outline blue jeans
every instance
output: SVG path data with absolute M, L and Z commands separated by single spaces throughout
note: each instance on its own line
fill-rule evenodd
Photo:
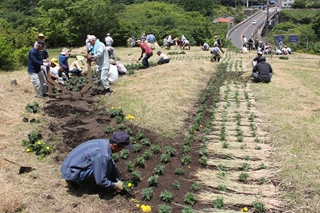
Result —
M 150 66 L 148 60 L 152 55 L 153 57 L 153 52 L 152 52 L 148 54 L 145 54 L 145 56 L 142 60 L 142 63 L 145 68 L 151 67 Z

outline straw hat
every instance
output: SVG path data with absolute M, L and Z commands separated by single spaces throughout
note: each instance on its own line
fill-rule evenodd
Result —
M 59 65 L 58 60 L 59 59 L 53 58 L 52 57 L 51 62 L 57 66 Z

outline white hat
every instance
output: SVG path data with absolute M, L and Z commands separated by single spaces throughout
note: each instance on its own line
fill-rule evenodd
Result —
M 259 51 L 256 53 L 261 55 L 264 54 L 260 51 Z
M 110 36 L 110 33 L 107 33 L 107 36 Z
M 88 39 L 90 41 L 98 39 L 93 35 L 90 35 Z

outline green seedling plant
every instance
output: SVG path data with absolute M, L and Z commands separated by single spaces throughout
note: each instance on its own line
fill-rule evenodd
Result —
M 255 148 L 256 150 L 260 150 L 263 149 L 259 146 L 256 146 Z
M 169 206 L 165 204 L 161 204 L 157 206 L 158 210 L 158 213 L 172 213 L 172 207 Z
M 258 179 L 258 183 L 261 185 L 265 183 L 266 182 L 266 178 L 264 177 L 262 177 Z
M 145 167 L 145 159 L 142 157 L 137 157 L 134 162 L 134 165 L 138 167 L 143 168 Z
M 243 163 L 241 167 L 242 171 L 248 171 L 250 168 L 250 164 L 246 163 Z
M 217 197 L 217 198 L 214 202 L 213 207 L 216 208 L 222 208 L 224 204 L 223 198 Z
M 130 135 L 134 134 L 133 133 L 132 129 L 128 127 L 125 131 Z
M 181 212 L 182 213 L 195 213 L 195 211 L 189 206 L 184 206 L 184 207 Z
M 205 147 L 204 147 L 200 148 L 200 150 L 198 152 L 200 156 L 207 156 L 208 154 L 207 148 Z
M 116 116 L 115 119 L 117 124 L 120 124 L 123 120 L 123 116 Z
M 255 115 L 252 113 L 251 113 L 248 119 L 249 119 L 250 122 L 253 122 L 255 118 Z
M 150 187 L 155 186 L 157 186 L 158 182 L 159 175 L 154 175 L 150 177 L 149 177 L 147 181 L 148 182 Z
M 203 166 L 207 166 L 208 164 L 208 158 L 205 156 L 201 156 L 199 159 L 199 163 Z
M 191 156 L 189 155 L 185 155 L 187 156 L 183 156 L 181 159 L 181 163 L 182 165 L 186 165 L 191 163 Z
M 164 163 L 168 163 L 170 160 L 170 155 L 166 154 L 161 154 L 160 159 L 161 157 L 161 162 Z
M 267 169 L 267 166 L 265 165 L 263 164 L 265 163 L 261 163 L 259 166 L 260 171 L 262 169 Z
M 244 172 L 242 172 L 239 176 L 239 181 L 243 182 L 247 182 L 249 175 L 248 173 Z
M 124 116 L 122 108 L 120 106 L 119 108 L 111 107 L 112 108 L 108 110 L 108 115 L 109 113 L 110 117 L 122 116 L 122 117 Z
M 141 144 L 134 144 L 133 152 L 136 153 L 141 151 L 139 150 L 143 147 L 142 146 Z
M 104 114 L 104 113 L 101 109 L 98 113 L 100 116 Z
M 195 182 L 191 185 L 190 190 L 195 192 L 200 190 L 201 189 L 200 184 L 199 182 Z
M 131 180 L 127 180 L 123 182 L 123 187 L 125 191 L 129 192 L 135 188 L 134 184 Z
M 119 131 L 120 130 L 126 129 L 125 128 L 124 124 L 119 124 L 118 127 Z
M 217 187 L 219 191 L 226 191 L 227 189 L 228 188 L 224 185 L 218 185 L 218 187 Z
M 146 146 L 150 146 L 151 143 L 149 139 L 147 138 L 143 138 L 142 140 L 141 138 L 141 143 Z
M 188 145 L 184 145 L 182 149 L 183 154 L 184 153 L 186 153 L 190 152 L 190 146 Z
M 176 149 L 174 147 L 170 146 L 167 146 L 165 147 L 166 153 L 167 154 L 170 156 L 174 156 L 176 153 Z
M 90 116 L 90 112 L 85 112 L 85 116 Z
M 114 130 L 112 126 L 107 126 L 105 129 L 105 133 L 107 133 L 108 134 L 113 132 Z
M 133 172 L 134 170 L 134 163 L 130 161 L 126 161 L 128 162 L 125 162 L 127 172 L 128 171 L 129 172 Z
M 241 149 L 243 150 L 247 148 L 247 144 L 244 144 L 240 146 L 240 150 Z
M 165 190 L 161 192 L 160 195 L 160 199 L 165 202 L 170 203 L 172 202 L 173 198 L 173 194 L 170 192 L 166 190 Z
M 129 155 L 129 150 L 125 149 L 124 149 L 120 151 L 120 157 L 123 159 L 127 159 Z
M 222 145 L 222 148 L 226 148 L 225 149 L 229 147 L 229 143 L 225 141 L 224 141 Z
M 253 210 L 254 208 L 255 212 L 260 213 L 266 212 L 267 209 L 266 208 L 265 204 L 261 203 L 263 202 L 258 202 L 256 201 L 254 202 L 253 203 Z
M 182 168 L 176 168 L 175 173 L 177 175 L 184 175 L 185 170 Z
M 154 169 L 156 174 L 159 175 L 163 175 L 164 173 L 164 166 L 159 164 L 160 165 L 156 165 L 156 167 Z
M 180 185 L 179 181 L 175 180 L 172 184 L 173 189 L 176 190 L 180 190 L 181 188 L 181 183 Z
M 143 188 L 141 192 L 142 192 L 142 198 L 147 201 L 150 201 L 152 198 L 153 194 L 153 190 L 150 186 L 150 188 Z
M 112 155 L 112 159 L 115 163 L 116 162 L 118 161 L 120 157 L 119 154 L 115 153 L 113 153 Z
M 151 145 L 151 148 L 150 148 L 153 153 L 156 154 L 160 153 L 161 149 L 159 145 L 156 145 L 155 144 Z
M 194 194 L 190 192 L 187 192 L 184 197 L 184 203 L 186 203 L 188 205 L 193 205 L 195 204 L 197 200 L 197 196 Z
M 132 178 L 133 181 L 136 182 L 140 182 L 142 179 L 141 172 L 137 170 L 135 170 L 131 172 Z
M 144 138 L 144 136 L 143 132 L 138 131 L 136 134 L 137 141 L 138 140 L 140 140 Z
M 145 150 L 145 151 L 142 157 L 146 160 L 149 160 L 150 159 L 152 155 L 152 151 L 149 149 Z

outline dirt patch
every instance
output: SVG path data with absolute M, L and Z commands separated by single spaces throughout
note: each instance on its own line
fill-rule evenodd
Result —
M 190 191 L 190 185 L 198 180 L 193 175 L 199 167 L 198 159 L 199 157 L 198 152 L 199 146 L 195 142 L 188 154 L 192 160 L 190 164 L 186 165 L 181 165 L 181 158 L 184 154 L 182 153 L 181 146 L 184 139 L 184 134 L 179 134 L 175 139 L 170 139 L 149 130 L 134 125 L 128 121 L 122 121 L 122 130 L 119 129 L 120 124 L 113 118 L 106 111 L 98 106 L 101 106 L 95 97 L 87 96 L 81 97 L 76 95 L 72 96 L 66 95 L 58 99 L 49 100 L 44 110 L 50 118 L 49 129 L 56 135 L 61 135 L 63 143 L 56 146 L 55 160 L 60 164 L 69 152 L 78 145 L 86 141 L 96 138 L 110 138 L 113 133 L 105 133 L 104 131 L 107 126 L 112 126 L 115 131 L 123 131 L 129 127 L 133 132 L 131 137 L 135 137 L 137 132 L 142 132 L 145 138 L 149 139 L 151 143 L 161 146 L 161 153 L 152 155 L 150 159 L 145 161 L 145 168 L 134 168 L 142 173 L 142 181 L 130 193 L 125 195 L 126 199 L 134 198 L 138 200 L 142 200 L 141 189 L 150 187 L 147 181 L 150 176 L 155 174 L 154 168 L 159 164 L 164 166 L 164 174 L 159 177 L 157 187 L 153 187 L 153 197 L 150 201 L 142 203 L 149 205 L 154 209 L 160 204 L 164 203 L 160 198 L 160 193 L 166 189 L 174 195 L 172 208 L 174 212 L 180 212 L 185 205 L 183 199 L 185 194 Z M 131 173 L 127 172 L 125 163 L 129 161 L 134 162 L 135 159 L 143 154 L 150 146 L 143 145 L 139 153 L 130 152 L 128 159 L 120 159 L 116 163 L 123 180 L 127 180 L 132 178 Z M 177 151 L 175 155 L 171 157 L 169 163 L 161 163 L 160 156 L 165 150 L 165 146 L 173 146 Z M 195 209 L 202 209 L 210 205 L 198 202 L 192 207 Z M 172 183 L 176 180 L 180 182 L 181 190 L 173 190 Z M 185 169 L 185 175 L 176 175 L 175 171 L 177 167 Z M 120 208 L 128 210 L 127 204 L 123 203 Z M 85 193 L 87 189 L 77 189 L 78 193 Z M 138 211 L 133 202 L 131 212 Z M 101 197 L 107 197 L 110 199 L 107 195 L 102 193 Z M 136 143 L 141 142 L 135 139 Z M 191 121 L 186 121 L 186 125 Z

